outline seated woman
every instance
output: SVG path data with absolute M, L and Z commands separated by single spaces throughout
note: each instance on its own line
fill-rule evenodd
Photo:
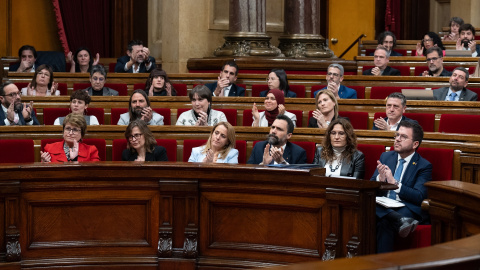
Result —
M 226 117 L 223 112 L 211 109 L 212 97 L 212 91 L 204 85 L 198 85 L 188 94 L 192 104 L 192 109 L 181 114 L 178 118 L 176 125 L 191 126 L 213 126 L 221 122 L 228 122 Z
M 118 91 L 112 89 L 104 86 L 106 82 L 107 77 L 107 73 L 105 69 L 102 65 L 95 65 L 91 68 L 90 73 L 90 78 L 91 86 L 85 89 L 91 97 L 92 96 L 119 96 L 119 95 Z
M 318 92 L 315 98 L 316 100 L 316 109 L 313 113 L 313 116 L 309 120 L 308 128 L 309 127 L 327 128 L 330 123 L 335 119 L 339 118 L 338 111 L 338 103 L 333 93 L 329 89 L 325 89 Z
M 459 28 L 464 24 L 464 20 L 462 18 L 458 17 L 451 17 L 449 25 L 450 29 L 448 34 L 444 35 L 443 40 L 446 41 L 457 41 L 459 38 Z
M 86 132 L 87 126 L 85 119 L 82 115 L 72 113 L 67 116 L 63 122 L 63 141 L 47 144 L 44 149 L 44 152 L 41 151 L 41 162 L 59 162 L 82 161 L 100 161 L 97 148 L 95 146 L 91 146 L 81 142 Z
M 162 146 L 158 146 L 155 139 L 153 134 L 144 121 L 140 119 L 137 119 L 129 123 L 125 132 L 125 137 L 127 140 L 127 148 L 122 153 L 122 161 L 168 161 L 166 149 Z
M 270 127 L 278 115 L 284 115 L 290 118 L 293 122 L 296 127 L 297 116 L 285 110 L 285 105 L 284 96 L 282 91 L 277 89 L 273 89 L 268 92 L 264 102 L 265 111 L 259 113 L 255 102 L 252 109 L 253 120 L 252 127 Z
M 87 109 L 91 100 L 91 98 L 86 91 L 82 90 L 78 90 L 73 92 L 70 98 L 70 110 L 72 114 L 80 115 L 84 117 L 87 125 L 99 125 L 98 119 L 92 115 L 86 115 Z M 59 117 L 55 120 L 54 125 L 62 125 L 66 117 Z
M 150 96 L 176 96 L 177 94 L 175 88 L 171 84 L 167 75 L 165 71 L 160 68 L 155 68 L 150 74 L 146 82 L 145 87 L 145 92 Z
M 260 94 L 260 97 L 264 97 L 266 96 L 268 91 L 272 89 L 279 89 L 283 92 L 285 97 L 293 98 L 297 96 L 295 92 L 291 91 L 290 90 L 288 83 L 286 72 L 282 69 L 272 69 L 269 74 L 267 78 L 267 82 L 268 84 L 269 90 L 262 91 Z
M 74 55 L 73 55 L 71 51 L 67 54 L 67 59 L 69 59 L 71 65 L 70 72 L 73 73 L 78 72 L 83 73 L 87 73 L 91 71 L 93 65 L 94 66 L 99 64 L 100 58 L 99 53 L 96 54 L 96 56 L 95 61 L 93 58 L 91 53 L 89 49 L 85 47 L 81 47 L 79 48 L 78 48 Z
M 209 138 L 206 144 L 202 146 L 193 148 L 190 156 L 188 162 L 220 163 L 231 163 L 238 164 L 238 150 L 234 148 L 235 146 L 235 131 L 232 125 L 227 122 L 220 122 L 214 126 L 212 130 Z
M 426 56 L 426 51 L 431 47 L 437 46 L 443 50 L 443 56 L 445 56 L 445 48 L 440 37 L 435 33 L 433 32 L 428 32 L 424 37 L 421 42 L 422 43 L 417 43 L 416 48 L 416 56 Z
M 39 66 L 35 71 L 34 75 L 31 82 L 29 83 L 27 87 L 21 89 L 22 95 L 27 96 L 53 96 L 51 95 L 59 96 L 61 91 L 57 90 L 59 84 L 54 82 L 53 72 L 52 68 L 48 65 L 43 64 Z
M 327 129 L 321 146 L 317 147 L 314 160 L 314 164 L 318 164 L 322 167 L 326 168 L 326 176 L 343 176 L 354 177 L 357 179 L 363 179 L 365 172 L 365 158 L 363 153 L 357 150 L 357 139 L 352 126 L 348 120 L 340 118 L 331 122 Z

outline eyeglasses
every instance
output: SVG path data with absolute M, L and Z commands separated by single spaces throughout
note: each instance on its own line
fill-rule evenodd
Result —
M 92 77 L 93 82 L 94 81 L 98 81 L 97 80 L 101 82 L 102 82 L 106 79 L 103 77 Z
M 273 78 L 267 77 L 266 79 L 267 83 L 269 81 L 274 81 L 279 79 L 277 78 Z
M 338 132 L 334 131 L 330 131 L 330 135 L 334 137 L 337 135 L 339 135 L 339 137 L 344 137 L 346 135 L 344 131 L 340 131 Z
M 433 57 L 431 58 L 427 58 L 426 60 L 427 62 L 436 61 L 441 58 L 437 57 Z
M 8 96 L 12 98 L 15 98 L 16 96 L 21 97 L 21 92 L 14 92 L 12 93 L 11 93 L 7 95 L 2 95 L 4 96 Z
M 71 132 L 73 134 L 75 134 L 73 135 L 80 133 L 78 132 L 82 132 L 80 131 L 82 130 L 75 128 L 66 127 L 64 130 L 67 134 Z
M 434 40 L 430 38 L 431 39 L 424 39 L 421 41 L 426 42 L 431 42 Z
M 407 137 L 407 135 L 396 133 L 393 138 L 396 140 L 398 138 L 399 141 L 404 141 L 408 139 L 411 139 Z
M 327 76 L 340 77 L 340 74 L 334 73 L 329 72 L 328 74 L 327 72 Z
M 128 136 L 128 138 L 131 142 L 132 141 L 135 139 L 135 140 L 139 140 L 143 134 L 139 133 L 138 133 L 136 134 L 135 134 Z

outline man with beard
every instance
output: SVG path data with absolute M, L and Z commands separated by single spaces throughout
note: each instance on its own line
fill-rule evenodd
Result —
M 210 83 L 204 85 L 212 91 L 213 96 L 221 97 L 232 96 L 245 96 L 245 89 L 235 84 L 236 79 L 237 81 L 238 69 L 238 65 L 233 61 L 227 61 L 223 66 L 218 77 L 217 82 Z
M 294 125 L 291 119 L 284 115 L 278 115 L 273 123 L 272 123 L 269 135 L 267 136 L 267 140 L 262 142 L 258 142 L 254 147 L 251 155 L 247 163 L 252 164 L 268 165 L 273 164 L 306 164 L 306 152 L 303 148 L 288 141 L 291 137 L 294 129 Z
M 117 59 L 117 63 L 115 67 L 115 72 L 126 73 L 146 73 L 156 68 L 155 58 L 149 56 L 150 52 L 148 48 L 143 46 L 143 42 L 140 40 L 133 40 L 129 42 L 127 50 L 127 55 L 121 57 Z
M 431 77 L 442 77 L 451 76 L 452 74 L 453 73 L 447 70 L 443 67 L 443 53 L 440 47 L 432 47 L 426 50 L 426 59 L 428 67 L 429 70 L 424 71 L 422 75 L 422 76 Z
M 397 208 L 387 208 L 379 204 L 376 205 L 377 236 L 377 253 L 389 252 L 393 251 L 393 247 L 395 235 L 405 238 L 414 231 L 419 223 L 428 222 L 428 212 L 421 209 L 422 201 L 427 198 L 427 187 L 423 185 L 432 179 L 432 164 L 420 156 L 416 151 L 422 142 L 423 136 L 423 128 L 417 123 L 409 121 L 403 121 L 399 124 L 399 128 L 394 137 L 394 151 L 383 152 L 377 163 L 377 168 L 370 180 L 374 181 L 385 182 L 396 186 L 397 188 L 393 190 L 379 191 L 378 196 L 384 196 L 400 202 L 405 205 Z
M 356 90 L 347 87 L 341 84 L 344 78 L 344 69 L 342 65 L 338 64 L 330 64 L 327 70 L 326 80 L 328 84 L 325 88 L 318 90 L 314 92 L 314 98 L 320 90 L 327 89 L 331 91 L 335 96 L 337 100 L 341 98 L 346 99 L 357 99 L 357 94 Z
M 395 92 L 390 94 L 387 98 L 386 103 L 386 113 L 387 117 L 375 119 L 374 122 L 373 130 L 386 130 L 397 131 L 399 127 L 399 123 L 402 121 L 413 121 L 417 123 L 417 121 L 406 117 L 403 114 L 405 113 L 407 105 L 406 104 L 407 100 L 403 93 Z
M 21 102 L 21 93 L 15 84 L 11 83 L 10 81 L 6 81 L 6 82 L 0 85 L 0 98 L 2 110 L 1 108 L 0 113 L 0 126 L 17 125 L 40 125 L 35 115 L 33 108 L 33 100 L 26 104 Z
M 480 45 L 477 45 L 475 39 L 474 40 L 475 34 L 475 28 L 470 24 L 464 24 L 460 26 L 459 30 L 460 34 L 460 38 L 457 41 L 456 46 L 456 50 L 470 50 L 472 54 L 472 57 L 476 57 L 479 55 L 480 51 Z
M 383 46 L 379 45 L 376 49 L 374 53 L 374 63 L 375 67 L 363 71 L 363 75 L 384 76 L 401 76 L 401 74 L 399 70 L 393 68 L 388 66 L 389 60 L 388 50 Z
M 469 74 L 465 68 L 461 67 L 458 67 L 454 69 L 453 73 L 450 78 L 449 82 L 451 87 L 445 87 L 433 90 L 434 99 L 442 101 L 477 101 L 478 97 L 476 93 L 472 91 L 465 88 L 468 84 Z
M 150 106 L 150 102 L 147 95 L 145 91 L 139 89 L 135 90 L 130 98 L 129 105 L 129 112 L 120 115 L 119 121 L 118 121 L 117 125 L 128 125 L 132 121 L 137 119 L 141 119 L 145 121 L 149 125 L 164 125 L 163 116 L 153 111 Z

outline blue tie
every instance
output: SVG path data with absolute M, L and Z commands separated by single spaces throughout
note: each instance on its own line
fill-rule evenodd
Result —
M 399 182 L 400 182 L 403 169 L 403 165 L 405 161 L 404 159 L 400 159 L 399 161 L 399 165 L 396 170 L 394 175 L 394 179 L 395 179 Z M 394 190 L 390 190 L 388 196 L 390 198 L 395 200 L 396 198 L 396 192 Z
M 457 95 L 456 93 L 452 92 L 450 96 L 450 101 L 455 101 L 455 99 Z

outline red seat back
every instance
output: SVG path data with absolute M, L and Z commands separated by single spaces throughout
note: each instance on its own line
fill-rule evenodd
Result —
M 228 122 L 233 126 L 236 126 L 237 124 L 237 110 L 235 109 L 215 109 L 224 113 L 226 117 Z
M 420 155 L 431 163 L 433 168 L 432 173 L 432 180 L 437 181 L 452 180 L 453 172 L 453 162 L 454 150 L 452 149 L 425 148 L 420 147 L 417 151 Z
M 60 91 L 60 95 L 68 95 L 68 88 L 66 83 L 58 83 L 58 88 L 56 88 Z
M 163 116 L 164 118 L 164 125 L 171 125 L 171 112 L 170 108 L 153 108 L 153 111 Z
M 339 111 L 339 116 L 344 117 L 348 117 L 354 129 L 367 129 L 368 127 L 368 121 L 369 115 L 368 117 L 368 112 L 353 112 L 343 111 Z
M 2 139 L 0 142 L 0 163 L 27 163 L 35 161 L 34 154 L 34 141 L 27 139 Z
M 122 161 L 122 154 L 123 150 L 127 148 L 127 140 L 125 139 L 114 139 L 112 142 L 112 161 Z
M 117 125 L 121 114 L 128 112 L 128 108 L 111 108 L 111 125 Z
M 252 85 L 252 97 L 260 97 L 260 92 L 264 91 L 269 89 L 267 84 L 262 84 L 264 85 Z
M 303 148 L 306 152 L 307 158 L 306 162 L 309 164 L 311 164 L 313 163 L 316 149 L 316 145 L 315 142 L 301 141 L 293 141 L 291 142 Z
M 384 99 L 388 97 L 391 93 L 398 92 L 402 93 L 401 92 L 402 89 L 425 89 L 422 87 L 398 87 L 392 86 L 394 87 L 380 86 L 375 86 L 371 88 L 370 100 L 371 99 Z
M 64 117 L 68 115 L 69 113 L 69 109 L 67 108 L 45 108 L 44 107 L 43 112 L 44 125 L 53 125 L 55 120 L 59 117 Z
M 293 85 L 289 85 L 290 91 L 291 91 L 295 92 L 298 98 L 304 98 L 306 97 L 305 92 L 306 94 L 305 86 L 303 85 L 295 85 L 291 84 Z
M 243 110 L 243 121 L 242 125 L 245 126 L 252 126 L 253 120 L 252 110 L 250 109 L 246 109 L 248 110 Z M 263 110 L 259 110 L 259 113 L 265 111 Z
M 380 157 L 383 152 L 385 152 L 385 146 L 381 145 L 377 145 L 358 144 L 357 149 L 363 153 L 365 157 L 365 174 L 364 179 L 370 179 L 373 175 L 376 169 L 377 165 L 377 161 Z
M 236 144 L 235 148 L 239 151 L 238 160 L 239 164 L 245 164 L 246 162 L 246 157 L 247 145 L 245 140 L 236 140 Z
M 108 68 L 110 73 L 115 73 L 115 69 L 116 63 L 109 63 Z
M 189 139 L 185 139 L 183 143 L 183 162 L 188 162 L 188 160 L 191 154 L 192 148 L 201 146 L 202 145 L 206 144 L 207 140 L 201 140 Z
M 440 120 L 439 128 L 439 132 L 448 133 L 453 133 L 476 134 L 480 134 L 480 125 L 476 124 L 480 122 L 480 115 L 462 115 L 446 114 L 442 114 Z

